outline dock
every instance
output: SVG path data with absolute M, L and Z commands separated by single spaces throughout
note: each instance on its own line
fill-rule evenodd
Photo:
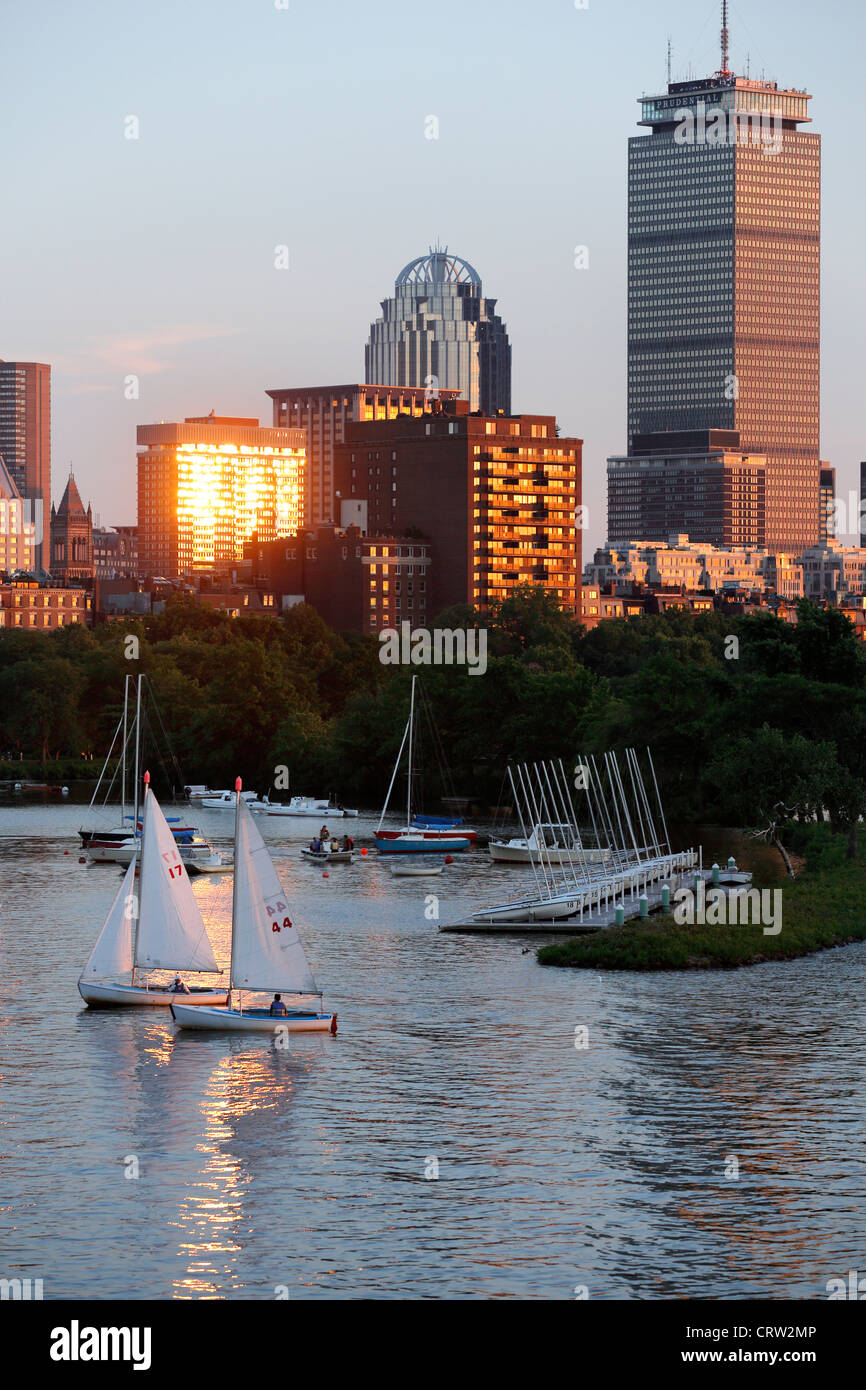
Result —
M 626 920 L 639 915 L 639 901 L 642 894 L 647 897 L 649 914 L 662 907 L 662 888 L 668 886 L 672 903 L 677 891 L 683 888 L 692 888 L 696 877 L 700 877 L 710 887 L 712 883 L 712 870 L 691 866 L 678 873 L 669 875 L 663 882 L 657 881 L 635 889 L 631 887 L 620 896 L 606 898 L 603 892 L 596 902 L 571 916 L 552 920 L 532 920 L 519 914 L 520 905 L 515 904 L 515 917 L 490 920 L 472 917 L 462 921 L 441 925 L 439 930 L 444 933 L 479 934 L 519 934 L 555 936 L 574 936 L 594 933 L 615 926 L 617 907 L 624 906 Z M 741 882 L 730 882 L 723 870 L 718 887 L 743 887 Z M 596 898 L 596 889 L 591 895 Z

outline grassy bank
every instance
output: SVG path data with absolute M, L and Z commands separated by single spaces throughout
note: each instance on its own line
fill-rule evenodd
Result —
M 776 936 L 764 935 L 761 925 L 695 926 L 677 925 L 670 914 L 657 914 L 644 921 L 635 919 L 595 934 L 540 948 L 537 954 L 540 965 L 601 969 L 648 970 L 731 968 L 776 959 L 790 959 L 866 938 L 866 849 L 861 845 L 856 861 L 846 861 L 841 837 L 819 836 L 807 850 L 804 870 L 794 882 L 786 878 L 782 886 L 781 932 Z M 770 886 L 755 879 L 754 887 Z

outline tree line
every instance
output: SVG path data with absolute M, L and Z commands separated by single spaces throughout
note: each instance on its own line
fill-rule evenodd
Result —
M 436 625 L 454 629 L 480 623 L 487 629 L 488 665 L 483 677 L 450 666 L 400 667 L 381 664 L 376 637 L 331 631 L 305 604 L 275 617 L 232 619 L 177 596 L 161 614 L 86 629 L 76 625 L 43 635 L 13 629 L 0 631 L 0 759 L 33 759 L 104 758 L 122 708 L 125 675 L 144 671 L 155 692 L 168 743 L 187 781 L 230 786 L 235 775 L 262 792 L 273 788 L 276 767 L 289 768 L 290 790 L 370 806 L 381 805 L 405 726 L 411 676 L 418 673 L 450 771 L 450 782 L 432 757 L 423 760 L 423 793 L 430 811 L 449 789 L 490 806 L 510 800 L 503 781 L 507 762 L 559 758 L 624 746 L 651 746 L 669 818 L 734 825 L 785 822 L 827 812 L 834 828 L 852 837 L 866 808 L 866 648 L 843 613 L 802 601 L 795 626 L 764 612 L 745 616 L 681 611 L 606 621 L 588 632 L 540 589 L 522 588 L 483 619 L 466 607 L 447 611 Z M 129 635 L 137 637 L 138 660 L 127 659 Z

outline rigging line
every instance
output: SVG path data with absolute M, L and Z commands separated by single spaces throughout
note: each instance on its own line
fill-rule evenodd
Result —
M 150 699 L 150 703 L 158 721 L 165 747 L 179 781 L 179 787 L 182 788 L 184 784 L 182 769 L 178 759 L 175 754 L 167 733 L 161 714 L 150 677 L 145 677 L 146 684 Z
M 705 18 L 701 27 L 691 45 L 686 55 L 685 66 L 687 67 L 698 45 L 703 37 L 704 31 L 711 17 L 718 13 L 718 6 L 716 0 L 714 0 Z
M 517 789 L 514 772 L 511 765 L 506 764 L 506 773 L 511 786 L 512 798 L 517 809 L 518 818 L 525 842 L 529 842 L 529 830 L 524 821 L 523 800 Z M 535 859 L 530 852 L 530 862 L 536 882 L 536 886 L 539 897 L 544 896 L 538 871 L 538 866 Z M 516 769 L 519 778 L 519 764 Z
M 738 23 L 741 25 L 747 36 L 757 51 L 762 65 L 762 70 L 765 74 L 768 70 L 764 56 L 752 32 L 738 8 L 733 2 L 733 0 L 728 0 L 730 9 L 734 12 Z
M 432 704 L 422 683 L 419 678 L 418 687 L 421 692 L 421 704 L 429 727 L 434 754 L 437 762 L 443 791 L 453 801 L 456 797 L 455 788 L 441 735 L 433 715 Z

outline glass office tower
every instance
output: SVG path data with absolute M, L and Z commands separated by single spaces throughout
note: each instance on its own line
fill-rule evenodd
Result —
M 406 266 L 396 280 L 394 296 L 382 302 L 383 317 L 373 323 L 365 356 L 366 382 L 389 386 L 459 389 L 473 412 L 480 411 L 486 415 L 511 414 L 511 350 L 505 325 L 495 311 L 496 300 L 483 298 L 481 278 L 472 266 L 445 250 L 434 250 Z
M 629 140 L 628 281 L 628 453 L 636 436 L 671 431 L 737 430 L 743 454 L 766 457 L 766 544 L 770 549 L 794 551 L 816 542 L 819 531 L 819 345 L 820 137 L 798 128 L 808 122 L 808 94 L 733 75 L 724 69 L 709 79 L 670 83 L 664 95 L 643 97 L 641 123 L 652 133 Z

